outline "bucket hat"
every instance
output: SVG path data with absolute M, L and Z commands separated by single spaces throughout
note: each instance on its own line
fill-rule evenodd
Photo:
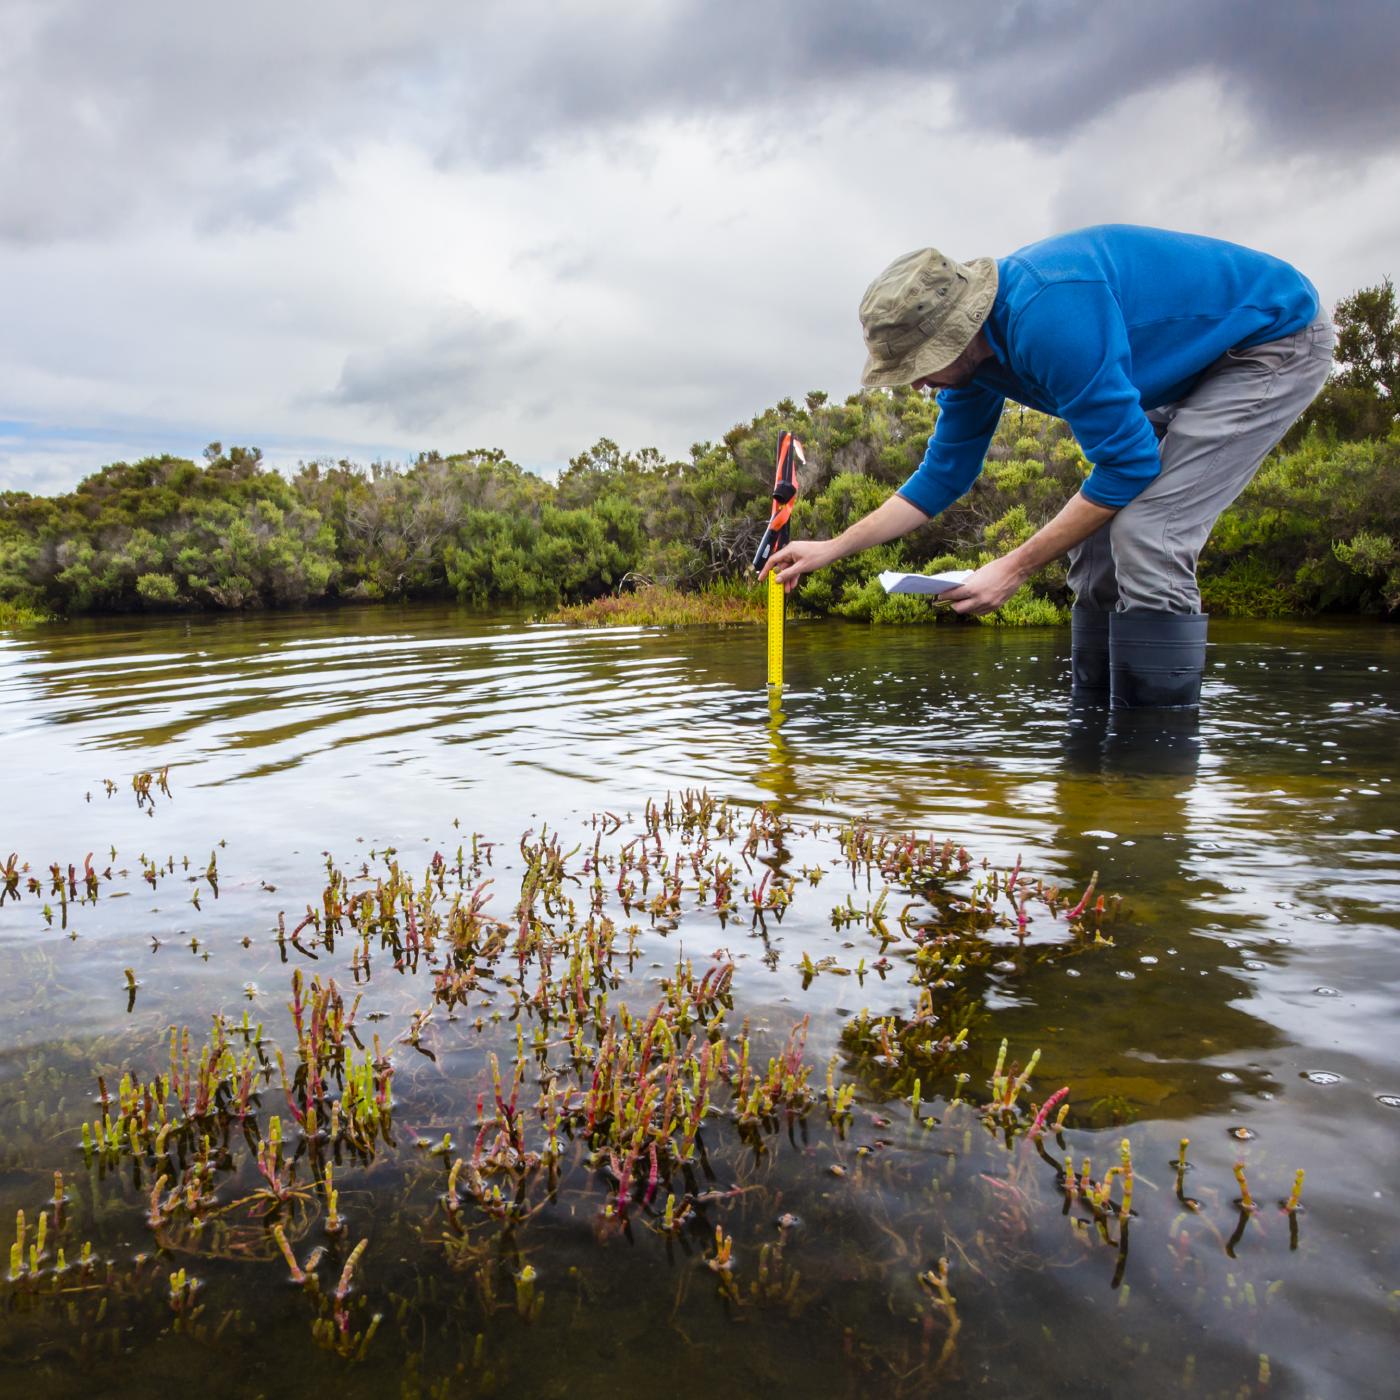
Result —
M 868 286 L 858 310 L 869 354 L 860 379 L 865 388 L 904 386 L 947 367 L 967 348 L 990 311 L 996 295 L 998 276 L 995 260 L 987 256 L 962 264 L 932 248 L 922 248 L 896 259 Z

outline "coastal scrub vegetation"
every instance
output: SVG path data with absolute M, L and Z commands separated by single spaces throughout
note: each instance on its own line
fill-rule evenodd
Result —
M 0 626 L 39 615 L 301 606 L 326 601 L 453 599 L 474 607 L 516 607 L 539 611 L 604 599 L 640 583 L 693 595 L 722 582 L 739 594 L 767 514 L 775 440 L 785 426 L 804 439 L 808 459 L 792 529 L 795 537 L 832 536 L 885 499 L 917 467 L 937 418 L 936 403 L 906 388 L 832 400 L 822 391 L 781 401 L 715 441 L 696 443 L 683 461 L 599 439 L 552 481 L 527 471 L 497 450 L 421 454 L 405 466 L 314 460 L 288 476 L 266 467 L 258 448 L 209 444 L 201 464 L 167 455 L 107 466 L 58 497 L 0 492 Z M 1400 608 L 1400 433 L 1394 408 L 1400 379 L 1400 317 L 1389 280 L 1338 304 L 1339 367 L 1320 398 L 1217 526 L 1202 562 L 1202 594 L 1208 611 L 1261 616 L 1316 610 L 1392 612 Z M 941 615 L 922 600 L 884 595 L 875 576 L 882 570 L 972 567 L 1014 547 L 1052 517 L 1083 481 L 1089 465 L 1061 421 L 1009 404 L 978 481 L 967 495 L 914 535 L 841 562 L 805 580 L 796 600 L 808 612 L 871 622 L 924 621 Z M 993 622 L 1034 623 L 1062 620 L 1068 598 L 1063 563 L 1055 563 L 1007 603 Z
M 31 625 L 48 619 L 45 614 L 36 609 L 22 606 L 0 599 L 0 631 Z

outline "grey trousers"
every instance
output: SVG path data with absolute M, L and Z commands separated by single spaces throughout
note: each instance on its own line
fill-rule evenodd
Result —
M 1070 554 L 1068 580 L 1078 606 L 1103 611 L 1142 609 L 1179 613 L 1200 612 L 1196 562 L 1216 520 L 1252 479 L 1264 458 L 1320 390 L 1331 367 L 1335 333 L 1325 313 L 1297 334 L 1247 349 L 1229 351 L 1212 364 L 1186 398 L 1147 413 L 1160 437 L 1161 472 L 1152 484 Z

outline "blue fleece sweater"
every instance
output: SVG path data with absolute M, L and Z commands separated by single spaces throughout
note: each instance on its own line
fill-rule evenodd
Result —
M 1093 467 L 1082 493 L 1104 507 L 1121 508 L 1147 487 L 1160 471 L 1157 439 L 1144 411 L 1184 398 L 1204 370 L 1224 352 L 1285 337 L 1307 327 L 1318 314 L 1318 295 L 1307 278 L 1283 261 L 1225 241 L 1143 227 L 1104 224 L 1032 244 L 998 261 L 999 287 L 984 329 L 994 355 L 979 367 L 970 385 L 938 393 L 940 415 L 923 462 L 898 493 L 932 517 L 968 490 L 977 476 L 1006 398 L 1064 419 Z

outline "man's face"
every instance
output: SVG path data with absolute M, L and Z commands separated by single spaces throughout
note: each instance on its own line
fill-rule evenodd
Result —
M 912 387 L 917 390 L 927 389 L 935 393 L 938 389 L 963 387 L 972 382 L 976 368 L 987 356 L 980 346 L 980 335 L 975 337 L 969 346 L 952 362 L 939 371 L 914 381 Z
M 958 361 L 936 374 L 927 376 L 915 381 L 912 387 L 918 390 L 928 389 L 932 393 L 944 388 L 954 388 L 963 387 L 972 381 L 973 371 L 970 367 L 964 371 L 958 371 Z

